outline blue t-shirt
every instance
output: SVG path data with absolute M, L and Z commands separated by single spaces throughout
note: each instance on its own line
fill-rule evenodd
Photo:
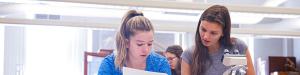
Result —
M 146 66 L 145 70 L 147 71 L 156 72 L 165 73 L 169 75 L 171 75 L 171 71 L 170 67 L 166 58 L 152 51 L 148 56 L 146 60 Z M 113 53 L 105 57 L 100 66 L 100 67 L 98 71 L 98 75 L 122 75 L 122 71 L 119 69 L 115 68 L 114 62 L 115 56 Z

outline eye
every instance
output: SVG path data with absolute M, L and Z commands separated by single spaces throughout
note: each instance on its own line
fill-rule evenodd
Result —
M 143 46 L 145 44 L 137 44 L 137 46 Z
M 201 28 L 201 32 L 206 32 L 207 30 L 203 28 Z
M 148 44 L 148 46 L 152 46 L 152 44 Z
M 218 33 L 214 32 L 211 32 L 212 35 L 216 35 Z
M 171 57 L 167 58 L 167 60 L 171 61 L 175 59 L 177 57 Z

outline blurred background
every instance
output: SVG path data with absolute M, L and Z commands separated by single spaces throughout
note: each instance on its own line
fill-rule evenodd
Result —
M 48 0 L 44 1 L 34 0 L 0 0 L 0 75 L 83 75 L 84 63 L 84 52 L 99 52 L 100 49 L 114 49 L 115 45 L 114 36 L 120 25 L 121 19 L 125 12 L 131 9 L 139 10 L 143 12 L 145 16 L 151 20 L 155 28 L 155 40 L 153 50 L 165 51 L 166 47 L 174 44 L 181 45 L 185 49 L 192 47 L 197 24 L 201 14 L 207 7 L 216 4 L 224 5 L 228 7 L 230 12 L 232 23 L 232 36 L 241 39 L 247 44 L 250 51 L 257 75 L 269 75 L 269 56 L 292 57 L 296 58 L 295 62 L 299 70 L 300 62 L 300 9 L 299 0 L 56 0 L 52 1 Z M 97 75 L 97 71 L 100 63 L 103 58 L 89 58 L 88 61 L 88 75 Z

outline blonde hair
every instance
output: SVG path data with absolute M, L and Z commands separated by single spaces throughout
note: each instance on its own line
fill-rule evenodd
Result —
M 116 68 L 121 69 L 123 67 L 126 60 L 127 54 L 127 50 L 129 50 L 125 47 L 128 46 L 127 43 L 128 41 L 129 43 L 129 37 L 135 35 L 135 32 L 138 31 L 152 31 L 152 33 L 154 29 L 150 20 L 145 17 L 144 17 L 142 12 L 139 12 L 135 10 L 129 10 L 125 15 L 122 20 L 120 29 L 117 33 L 116 38 L 116 43 L 117 53 L 115 57 L 116 57 L 114 63 Z

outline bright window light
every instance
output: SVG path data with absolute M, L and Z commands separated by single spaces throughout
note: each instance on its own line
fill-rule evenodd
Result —
M 43 26 L 27 26 L 25 32 L 26 32 L 25 39 L 26 39 L 25 43 L 26 47 L 26 59 L 25 64 L 24 75 L 42 75 L 40 74 L 47 75 L 82 75 L 83 73 L 82 67 L 82 63 L 81 63 L 83 59 L 79 58 L 83 56 L 83 52 L 85 47 L 85 43 L 80 41 L 85 39 L 79 38 L 82 37 L 81 32 L 81 30 L 76 28 L 59 27 Z
M 268 62 L 267 64 L 266 60 L 263 60 L 262 57 L 258 57 L 257 60 L 256 64 L 257 62 L 257 67 L 256 65 L 257 69 L 257 74 L 262 75 L 267 75 L 266 71 L 267 72 L 266 70 L 269 68 L 267 68 Z M 274 75 L 276 75 L 275 73 Z
M 88 30 L 87 33 L 87 52 L 92 52 L 93 48 L 92 49 L 93 44 L 92 46 L 93 42 L 93 31 L 92 30 Z

